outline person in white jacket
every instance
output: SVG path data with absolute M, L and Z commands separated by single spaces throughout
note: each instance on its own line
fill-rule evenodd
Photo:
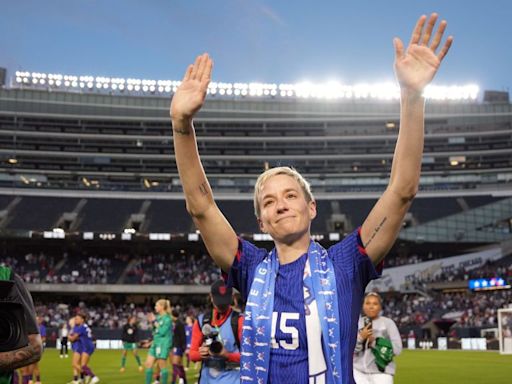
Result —
M 359 319 L 358 335 L 354 355 L 353 368 L 354 366 L 354 377 L 356 384 L 392 384 L 396 370 L 396 364 L 393 360 L 384 367 L 379 369 L 373 350 L 376 346 L 376 339 L 381 338 L 389 340 L 392 346 L 393 352 L 393 357 L 399 355 L 402 350 L 402 342 L 399 331 L 394 321 L 389 318 L 380 315 L 382 308 L 382 300 L 379 294 L 373 292 L 366 294 L 363 305 L 363 312 L 365 316 Z

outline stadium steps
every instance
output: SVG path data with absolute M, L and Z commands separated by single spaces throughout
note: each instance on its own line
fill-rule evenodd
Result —
M 135 258 L 128 263 L 119 277 L 116 282 L 116 284 L 124 284 L 124 279 L 125 281 L 126 276 L 131 269 L 137 264 L 138 260 L 139 259 Z
M 433 242 L 444 242 L 448 243 L 453 242 L 472 242 L 493 243 L 505 241 L 512 238 L 510 231 L 506 231 L 500 223 L 507 221 L 512 217 L 512 198 L 507 198 L 472 209 L 454 214 L 413 227 L 406 228 L 401 231 L 399 237 L 403 240 Z

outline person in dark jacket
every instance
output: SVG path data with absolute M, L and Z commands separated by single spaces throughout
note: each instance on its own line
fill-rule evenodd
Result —
M 179 378 L 179 383 L 187 384 L 186 376 L 183 364 L 183 356 L 187 348 L 185 325 L 181 320 L 179 316 L 179 312 L 177 309 L 173 309 L 171 314 L 173 321 L 174 325 L 173 334 L 173 344 L 172 353 L 170 357 L 173 368 L 173 374 L 171 383 L 174 384 L 176 383 L 176 379 Z
M 123 373 L 125 370 L 127 352 L 131 350 L 137 362 L 138 370 L 142 373 L 143 369 L 140 358 L 137 353 L 138 329 L 135 316 L 129 316 L 127 323 L 123 327 L 122 332 L 122 336 L 123 348 L 121 366 L 120 372 Z

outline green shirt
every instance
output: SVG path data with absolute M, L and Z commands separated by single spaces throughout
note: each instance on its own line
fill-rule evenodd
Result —
M 172 344 L 172 320 L 169 314 L 165 313 L 165 314 L 156 316 L 156 322 L 155 320 L 156 325 L 153 330 L 153 341 L 156 342 L 170 341 Z

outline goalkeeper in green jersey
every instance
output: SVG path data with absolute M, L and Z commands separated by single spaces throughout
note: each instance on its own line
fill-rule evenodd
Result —
M 171 305 L 169 300 L 161 299 L 156 302 L 155 306 L 156 316 L 152 313 L 149 316 L 149 320 L 153 322 L 153 339 L 145 364 L 146 369 L 145 374 L 145 384 L 151 384 L 153 372 L 153 367 L 156 362 L 160 370 L 160 384 L 167 384 L 168 377 L 167 360 L 172 344 L 172 333 L 173 327 L 171 315 Z

